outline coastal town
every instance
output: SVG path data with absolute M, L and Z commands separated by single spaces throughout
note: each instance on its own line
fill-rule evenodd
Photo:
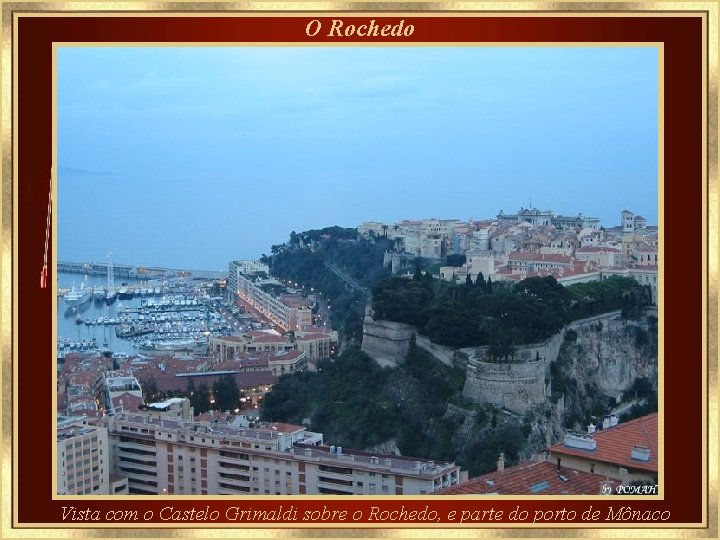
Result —
M 657 393 L 657 342 L 652 349 L 646 336 L 655 336 L 660 298 L 660 228 L 630 210 L 618 211 L 619 223 L 602 226 L 598 217 L 561 215 L 531 206 L 485 219 L 416 219 L 391 223 L 365 222 L 335 238 L 329 233 L 291 233 L 290 240 L 257 260 L 230 260 L 227 272 L 216 273 L 125 266 L 114 263 L 62 263 L 62 271 L 79 279 L 93 276 L 96 284 L 58 288 L 57 371 L 57 493 L 63 495 L 465 495 L 594 495 L 658 489 L 658 410 L 642 409 Z M 474 421 L 488 410 L 487 437 L 516 423 L 527 427 L 528 450 L 522 453 L 500 446 L 490 469 L 475 475 L 459 460 L 399 451 L 393 444 L 349 448 L 318 430 L 312 417 L 296 423 L 272 416 L 265 404 L 284 382 L 323 374 L 349 351 L 361 351 L 381 369 L 403 366 L 405 355 L 419 346 L 448 368 L 462 372 L 464 383 L 444 412 Z M 533 282 L 568 290 L 581 284 L 634 283 L 642 293 L 627 293 L 603 312 L 605 298 L 587 303 L 589 316 L 568 299 L 579 314 L 541 342 L 513 341 L 501 355 L 493 352 L 492 332 L 483 326 L 491 341 L 463 346 L 434 342 L 408 321 L 381 318 L 373 308 L 375 283 L 327 258 L 320 268 L 352 298 L 351 307 L 363 328 L 354 338 L 335 313 L 344 309 L 328 290 L 275 271 L 274 258 L 285 253 L 320 254 L 326 244 L 382 246 L 377 272 L 385 279 L 432 280 L 436 289 L 455 287 L 469 298 L 483 298 Z M 612 332 L 649 352 L 637 366 L 614 351 L 613 362 L 628 362 L 622 372 L 593 383 L 600 412 L 582 410 L 571 423 L 567 374 L 557 374 L 562 357 L 585 340 L 614 340 Z M 643 410 L 630 420 L 622 416 L 632 410 Z

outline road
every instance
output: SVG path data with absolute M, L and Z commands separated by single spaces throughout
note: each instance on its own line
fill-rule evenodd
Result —
M 326 268 L 327 268 L 348 285 L 356 291 L 360 293 L 367 299 L 371 299 L 371 293 L 369 289 L 361 286 L 357 281 L 343 272 L 333 265 L 326 261 L 325 260 L 324 264 Z

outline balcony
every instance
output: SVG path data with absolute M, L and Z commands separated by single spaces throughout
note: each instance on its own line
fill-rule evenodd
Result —
M 157 474 L 153 471 L 149 471 L 134 467 L 124 466 L 121 464 L 119 468 L 121 472 L 128 476 L 129 481 L 138 482 L 144 481 L 149 482 L 153 485 L 157 486 Z
M 138 463 L 134 461 L 126 461 L 121 458 L 120 463 L 117 465 L 122 468 L 123 467 L 131 468 L 140 470 L 152 475 L 155 476 L 157 472 L 157 468 L 155 462 L 142 463 Z
M 155 458 L 156 454 L 155 450 L 143 445 L 136 445 L 129 443 L 123 443 L 123 445 L 118 447 L 118 453 L 137 457 L 138 456 L 151 456 Z

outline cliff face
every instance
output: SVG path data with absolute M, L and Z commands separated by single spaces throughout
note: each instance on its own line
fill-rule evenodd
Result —
M 468 358 L 466 383 L 462 395 L 481 403 L 488 403 L 522 413 L 546 402 L 552 391 L 566 392 L 566 386 L 572 386 L 573 396 L 569 399 L 576 408 L 601 395 L 627 391 L 637 378 L 646 378 L 657 386 L 657 332 L 654 325 L 645 320 L 639 322 L 622 320 L 618 311 L 569 324 L 559 333 L 542 343 L 518 346 L 513 363 L 499 364 L 484 361 L 484 348 L 466 349 L 462 351 Z M 394 367 L 404 362 L 412 334 L 416 332 L 415 328 L 406 324 L 374 320 L 369 314 L 365 319 L 362 350 L 381 365 Z M 417 334 L 417 344 L 445 363 L 452 364 L 453 350 L 436 344 Z M 555 380 L 551 382 L 551 371 L 555 371 Z
M 646 321 L 636 322 L 613 318 L 585 324 L 574 325 L 568 329 L 564 342 L 557 357 L 558 365 L 566 375 L 580 382 L 593 382 L 602 393 L 628 390 L 637 378 L 648 378 L 656 387 L 658 372 L 657 345 L 657 330 Z
M 514 461 L 528 459 L 561 440 L 566 428 L 585 429 L 590 417 L 605 415 L 607 404 L 603 395 L 628 391 L 638 378 L 645 378 L 657 388 L 658 365 L 657 358 L 658 343 L 656 317 L 636 321 L 623 320 L 618 311 L 575 322 L 542 343 L 517 346 L 511 361 L 504 363 L 488 362 L 485 346 L 455 350 L 432 343 L 411 325 L 373 319 L 371 312 L 365 318 L 362 350 L 382 366 L 397 367 L 405 363 L 411 339 L 415 334 L 417 345 L 444 363 L 464 370 L 466 375 L 461 397 L 455 394 L 445 406 L 445 412 L 440 423 L 445 429 L 440 435 L 426 425 L 417 437 L 422 440 L 438 437 L 449 442 L 456 460 L 475 474 L 491 471 L 498 453 L 515 447 Z M 390 383 L 390 403 L 411 399 L 425 399 L 423 393 L 431 378 L 410 392 L 404 385 L 404 377 Z M 398 446 L 389 440 L 389 449 Z

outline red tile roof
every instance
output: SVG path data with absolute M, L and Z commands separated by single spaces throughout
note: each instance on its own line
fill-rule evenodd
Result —
M 267 357 L 270 362 L 275 361 L 287 361 L 296 359 L 305 354 L 304 352 L 296 349 L 291 349 L 293 350 L 279 352 Z
M 440 490 L 434 493 L 440 495 L 473 495 L 482 494 L 505 495 L 597 495 L 601 493 L 601 487 L 606 481 L 604 476 L 580 471 L 562 466 L 559 471 L 557 466 L 547 461 L 541 462 L 528 462 L 512 467 L 486 474 L 448 488 Z M 614 485 L 619 483 L 611 480 L 610 484 Z
M 250 332 L 249 334 L 253 339 L 253 343 L 287 343 L 287 338 L 284 336 L 272 334 L 264 332 Z
M 597 246 L 599 247 L 591 246 L 584 247 L 576 249 L 576 254 L 602 253 L 620 253 L 620 250 L 616 248 Z
M 604 462 L 624 468 L 654 472 L 658 472 L 658 414 L 654 413 L 640 418 L 619 424 L 614 427 L 598 431 L 592 436 L 596 442 L 596 449 L 592 451 L 568 447 L 563 444 L 559 444 L 550 448 L 551 454 L 582 457 L 595 462 Z M 631 451 L 636 444 L 650 449 L 650 459 L 646 462 L 631 458 Z
M 132 394 L 126 392 L 122 394 L 113 398 L 112 397 L 113 406 L 116 408 L 122 407 L 123 412 L 138 411 L 140 406 L 144 403 L 142 398 Z
M 67 380 L 68 384 L 77 385 L 82 385 L 90 387 L 94 386 L 101 374 L 99 371 L 86 371 L 84 372 L 74 372 L 67 376 Z
M 276 431 L 286 433 L 291 433 L 295 432 L 299 430 L 305 430 L 304 426 L 285 423 L 275 422 L 274 423 L 270 423 L 263 427 Z
M 551 262 L 569 264 L 572 262 L 572 258 L 569 256 L 557 254 L 544 254 L 532 252 L 519 252 L 515 251 L 510 253 L 508 257 L 510 261 L 528 261 Z

